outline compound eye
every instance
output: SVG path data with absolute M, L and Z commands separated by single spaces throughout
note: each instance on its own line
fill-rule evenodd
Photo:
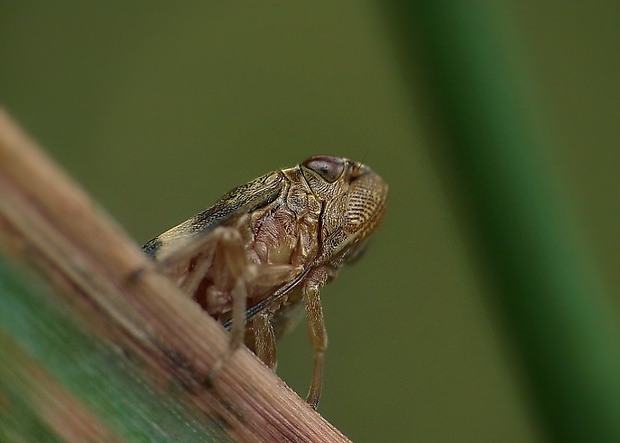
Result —
M 303 166 L 315 172 L 327 182 L 332 183 L 336 181 L 343 173 L 345 166 L 344 160 L 342 158 L 329 156 L 314 156 L 303 162 Z

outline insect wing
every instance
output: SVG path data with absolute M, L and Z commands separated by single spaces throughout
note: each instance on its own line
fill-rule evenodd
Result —
M 143 246 L 143 252 L 165 265 L 172 262 L 179 263 L 184 256 L 191 258 L 202 245 L 208 233 L 213 229 L 234 217 L 247 213 L 273 202 L 279 195 L 283 187 L 283 175 L 278 172 L 272 172 L 231 190 L 212 206 L 193 217 L 152 239 Z
M 156 237 L 143 246 L 143 250 L 160 264 L 162 270 L 186 292 L 194 297 L 200 283 L 209 271 L 211 264 L 211 255 L 208 250 L 213 247 L 213 239 L 210 234 L 215 228 L 233 220 L 243 222 L 242 217 L 249 217 L 247 214 L 276 200 L 283 188 L 283 175 L 277 171 L 258 178 L 234 189 L 222 197 L 217 203 L 188 220 Z

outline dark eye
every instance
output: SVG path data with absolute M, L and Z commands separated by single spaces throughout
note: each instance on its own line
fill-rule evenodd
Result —
M 345 164 L 342 158 L 327 156 L 315 156 L 306 160 L 302 165 L 315 172 L 325 180 L 330 183 L 334 182 L 340 177 L 344 170 Z

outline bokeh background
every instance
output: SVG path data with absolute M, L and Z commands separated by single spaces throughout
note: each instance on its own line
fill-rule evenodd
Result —
M 229 189 L 273 169 L 291 166 L 314 154 L 333 154 L 366 162 L 390 183 L 389 211 L 366 256 L 322 291 L 330 343 L 320 412 L 354 441 L 484 441 L 525 442 L 542 441 L 544 434 L 515 349 L 493 301 L 497 294 L 483 270 L 485 258 L 463 212 L 463 190 L 436 137 L 428 137 L 424 82 L 412 81 L 411 70 L 425 74 L 425 60 L 411 48 L 405 64 L 395 17 L 378 2 L 319 1 L 313 2 L 169 2 L 94 3 L 78 2 L 0 3 L 0 101 L 45 148 L 140 244 L 209 205 Z M 620 4 L 611 2 L 521 1 L 501 1 L 501 25 L 509 27 L 515 52 L 505 55 L 517 59 L 529 89 L 531 118 L 544 136 L 546 162 L 586 261 L 590 263 L 614 313 L 620 305 L 620 234 L 618 151 L 620 147 L 620 27 Z M 309 379 L 311 353 L 302 327 L 279 346 L 279 375 L 304 396 Z

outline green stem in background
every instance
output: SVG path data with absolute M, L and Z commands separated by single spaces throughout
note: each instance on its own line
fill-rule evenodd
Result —
M 511 49 L 502 24 L 503 15 L 493 12 L 489 2 L 462 2 L 457 0 L 410 2 L 393 0 L 391 13 L 396 21 L 409 77 L 420 79 L 420 71 L 427 69 L 424 84 L 429 102 L 420 106 L 432 106 L 446 141 L 447 157 L 464 186 L 465 198 L 473 204 L 471 214 L 487 270 L 495 285 L 497 302 L 522 358 L 532 397 L 545 432 L 555 441 L 620 441 L 620 337 L 603 292 L 575 244 L 554 186 L 552 168 L 545 163 L 544 146 L 536 132 L 524 98 L 515 51 Z M 421 46 L 426 58 L 423 62 L 411 56 Z

